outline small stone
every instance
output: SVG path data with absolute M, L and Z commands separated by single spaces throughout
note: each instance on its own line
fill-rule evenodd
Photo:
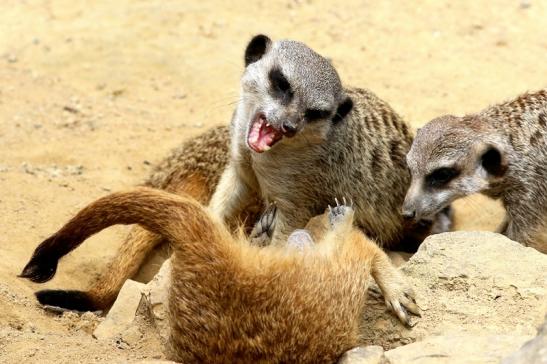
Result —
M 159 271 L 156 275 L 146 286 L 143 290 L 144 297 L 143 304 L 146 304 L 151 317 L 163 342 L 167 343 L 169 336 L 170 330 L 168 308 L 168 297 L 171 275 L 171 260 L 167 259 L 162 265 Z
M 138 326 L 134 325 L 135 326 L 131 326 L 126 330 L 121 333 L 121 339 L 131 347 L 135 347 L 138 343 L 142 337 L 142 332 L 139 328 Z
M 103 322 L 99 325 L 97 327 L 93 333 L 93 337 L 100 339 L 108 339 L 119 335 L 123 332 L 128 329 L 133 322 L 142 297 L 142 290 L 145 285 L 131 280 L 127 280 L 120 291 L 117 299 Z
M 380 346 L 360 346 L 352 349 L 343 354 L 337 364 L 382 364 L 384 357 L 384 349 Z

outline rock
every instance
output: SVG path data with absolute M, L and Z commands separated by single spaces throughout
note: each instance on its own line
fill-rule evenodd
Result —
M 168 297 L 171 275 L 171 260 L 167 259 L 162 265 L 159 271 L 153 279 L 147 284 L 143 290 L 144 297 L 143 304 L 147 305 L 150 316 L 155 325 L 163 343 L 167 343 L 169 337 L 170 329 L 168 318 Z
M 422 341 L 404 346 L 385 352 L 385 356 L 388 364 L 404 364 L 408 363 L 419 364 L 497 364 L 503 356 L 519 347 L 522 343 L 529 339 L 529 336 L 497 335 L 476 336 L 470 335 L 468 336 L 436 336 L 430 337 Z
M 423 311 L 422 318 L 416 319 L 416 325 L 411 329 L 405 328 L 397 322 L 396 318 L 385 310 L 383 299 L 372 294 L 366 307 L 364 331 L 365 345 L 380 345 L 388 349 L 418 341 L 433 335 L 463 336 L 468 335 L 483 336 L 500 335 L 533 336 L 547 309 L 547 256 L 510 240 L 501 235 L 487 232 L 455 232 L 435 235 L 426 239 L 417 252 L 402 268 L 416 292 L 418 304 Z
M 547 364 L 547 314 L 545 320 L 536 337 L 526 343 L 516 352 L 502 360 L 501 364 L 527 364 L 531 363 L 540 364 Z
M 384 362 L 384 351 L 382 347 L 378 346 L 360 346 L 352 349 L 343 354 L 343 355 L 338 362 L 338 364 L 380 364 Z
M 143 334 L 138 325 L 133 325 L 133 323 L 131 323 L 127 329 L 120 333 L 120 339 L 131 347 L 135 347 L 141 339 L 143 335 Z
M 103 322 L 99 324 L 93 333 L 93 337 L 100 339 L 109 339 L 117 336 L 121 337 L 123 332 L 128 329 L 133 322 L 142 297 L 142 291 L 145 285 L 131 280 L 127 280 L 122 287 L 114 304 Z

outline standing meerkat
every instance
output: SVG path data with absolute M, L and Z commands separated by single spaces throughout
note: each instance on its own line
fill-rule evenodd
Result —
M 395 247 L 417 226 L 405 230 L 405 221 L 399 211 L 411 179 L 404 158 L 410 148 L 412 136 L 406 124 L 385 102 L 367 90 L 343 88 L 337 72 L 329 61 L 302 43 L 286 40 L 274 42 L 262 34 L 252 38 L 245 52 L 246 67 L 241 80 L 240 99 L 231 123 L 231 158 L 210 201 L 211 210 L 224 220 L 237 216 L 254 196 L 259 196 L 267 203 L 275 201 L 278 213 L 272 239 L 273 244 L 282 244 L 293 230 L 304 227 L 310 218 L 322 213 L 325 206 L 337 196 L 346 195 L 355 201 L 355 224 L 383 247 Z
M 291 231 L 304 227 L 309 219 L 324 212 L 324 207 L 337 196 L 347 195 L 355 201 L 355 224 L 381 246 L 411 251 L 432 231 L 432 221 L 410 223 L 404 220 L 400 212 L 405 193 L 410 183 L 410 177 L 404 158 L 410 148 L 412 136 L 406 124 L 387 104 L 370 92 L 362 89 L 344 89 L 334 67 L 324 58 L 302 43 L 291 41 L 272 42 L 267 36 L 259 35 L 250 40 L 245 52 L 245 70 L 241 80 L 240 100 L 234 114 L 230 128 L 220 127 L 186 142 L 156 169 L 146 185 L 171 191 L 188 193 L 203 203 L 210 201 L 211 209 L 226 222 L 235 223 L 241 220 L 254 223 L 256 214 L 264 204 L 276 202 L 278 214 L 272 238 L 276 244 L 283 243 Z M 65 299 L 62 303 L 50 291 L 39 296 L 40 302 L 80 310 L 103 309 L 111 305 L 125 280 L 134 275 L 151 250 L 162 242 L 161 237 L 137 227 L 104 273 L 88 291 L 63 295 Z M 435 217 L 436 232 L 448 230 L 451 218 L 442 213 Z M 266 244 L 271 240 L 267 235 L 262 241 Z
M 422 218 L 433 215 L 456 199 L 478 192 L 490 197 L 501 200 L 506 210 L 506 218 L 499 231 L 511 239 L 547 254 L 547 88 L 534 93 L 526 93 L 513 100 L 490 107 L 479 113 L 462 117 L 446 116 L 434 119 L 419 130 L 407 158 L 412 175 L 412 183 L 404 202 L 403 213 L 409 218 Z
M 185 363 L 201 363 L 266 362 L 333 363 L 346 351 L 360 344 L 360 325 L 365 307 L 367 287 L 372 275 L 383 292 L 387 305 L 394 310 L 401 321 L 408 324 L 408 316 L 405 309 L 418 314 L 412 289 L 382 250 L 353 225 L 354 212 L 349 205 L 335 206 L 329 214 L 330 230 L 317 245 L 308 237 L 301 239 L 302 231 L 290 237 L 286 246 L 258 247 L 231 235 L 221 220 L 211 214 L 196 201 L 184 195 L 176 195 L 154 189 L 142 188 L 134 191 L 111 194 L 89 205 L 36 249 L 32 260 L 44 263 L 27 272 L 27 278 L 49 275 L 52 264 L 92 235 L 114 224 L 138 224 L 168 241 L 173 250 L 171 286 L 169 292 L 170 332 L 168 358 Z

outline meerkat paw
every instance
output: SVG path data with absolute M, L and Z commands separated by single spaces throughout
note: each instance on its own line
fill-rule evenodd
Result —
M 388 309 L 395 313 L 395 314 L 402 323 L 410 327 L 414 326 L 410 319 L 409 312 L 421 318 L 421 313 L 415 299 L 416 295 L 413 289 L 400 272 L 393 268 L 393 272 L 390 272 L 390 278 L 383 282 L 378 282 L 382 294 Z
M 353 201 L 349 200 L 349 204 L 345 197 L 342 200 L 343 204 L 338 203 L 340 202 L 335 197 L 336 206 L 332 207 L 328 204 L 328 211 L 329 209 L 328 217 L 329 223 L 331 228 L 333 228 L 344 223 L 353 221 L 353 216 L 354 212 L 353 207 Z
M 275 226 L 277 212 L 277 208 L 275 204 L 270 204 L 263 213 L 255 225 L 250 235 L 250 239 L 252 244 L 260 246 L 265 246 L 270 244 L 271 240 Z

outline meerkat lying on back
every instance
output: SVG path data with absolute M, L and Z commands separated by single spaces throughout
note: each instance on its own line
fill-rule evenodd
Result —
M 547 88 L 538 92 L 525 94 L 511 101 L 490 107 L 479 113 L 462 117 L 446 116 L 435 119 L 419 130 L 407 158 L 412 175 L 412 183 L 405 200 L 403 212 L 407 217 L 419 219 L 433 215 L 456 199 L 474 193 L 479 192 L 493 198 L 500 198 L 506 210 L 506 218 L 499 230 L 510 238 L 547 254 Z
M 405 193 L 410 183 L 410 176 L 404 158 L 410 147 L 412 136 L 403 120 L 386 104 L 369 91 L 358 89 L 344 89 L 334 67 L 324 58 L 303 44 L 292 41 L 273 42 L 265 36 L 255 36 L 245 50 L 246 68 L 241 80 L 241 96 L 231 124 L 231 135 L 227 127 L 219 127 L 186 142 L 156 168 L 146 185 L 178 193 L 187 193 L 204 203 L 210 202 L 212 191 L 217 190 L 210 203 L 214 212 L 232 225 L 241 220 L 252 222 L 264 204 L 275 201 L 279 216 L 272 236 L 276 243 L 283 243 L 291 231 L 304 227 L 311 217 L 323 213 L 325 206 L 337 196 L 347 195 L 355 201 L 355 223 L 370 237 L 385 247 L 411 251 L 432 231 L 432 222 L 406 223 L 400 212 Z M 62 291 L 39 294 L 39 302 L 80 310 L 104 309 L 111 305 L 125 280 L 135 274 L 143 261 L 154 247 L 162 244 L 163 238 L 137 227 L 104 273 L 88 291 L 67 293 Z M 451 221 L 448 215 L 441 213 L 435 217 L 435 232 L 448 231 Z M 35 277 L 35 280 L 49 280 L 51 276 Z M 266 244 L 270 241 L 267 235 L 262 241 Z
M 418 315 L 411 288 L 383 251 L 352 226 L 354 213 L 351 206 L 335 206 L 329 215 L 330 230 L 317 246 L 307 237 L 308 244 L 302 244 L 301 233 L 289 237 L 287 246 L 273 246 L 261 248 L 233 238 L 222 222 L 210 214 L 196 201 L 188 197 L 151 189 L 143 188 L 130 192 L 112 194 L 96 201 L 85 208 L 56 233 L 42 243 L 35 251 L 34 258 L 56 264 L 60 253 L 68 253 L 90 236 L 114 224 L 137 224 L 167 239 L 173 250 L 171 289 L 169 293 L 170 333 L 168 358 L 185 363 L 201 363 L 266 362 L 333 363 L 347 350 L 360 344 L 360 323 L 363 317 L 367 289 L 371 274 L 382 290 L 388 306 L 394 310 L 403 322 L 409 323 L 405 308 Z

